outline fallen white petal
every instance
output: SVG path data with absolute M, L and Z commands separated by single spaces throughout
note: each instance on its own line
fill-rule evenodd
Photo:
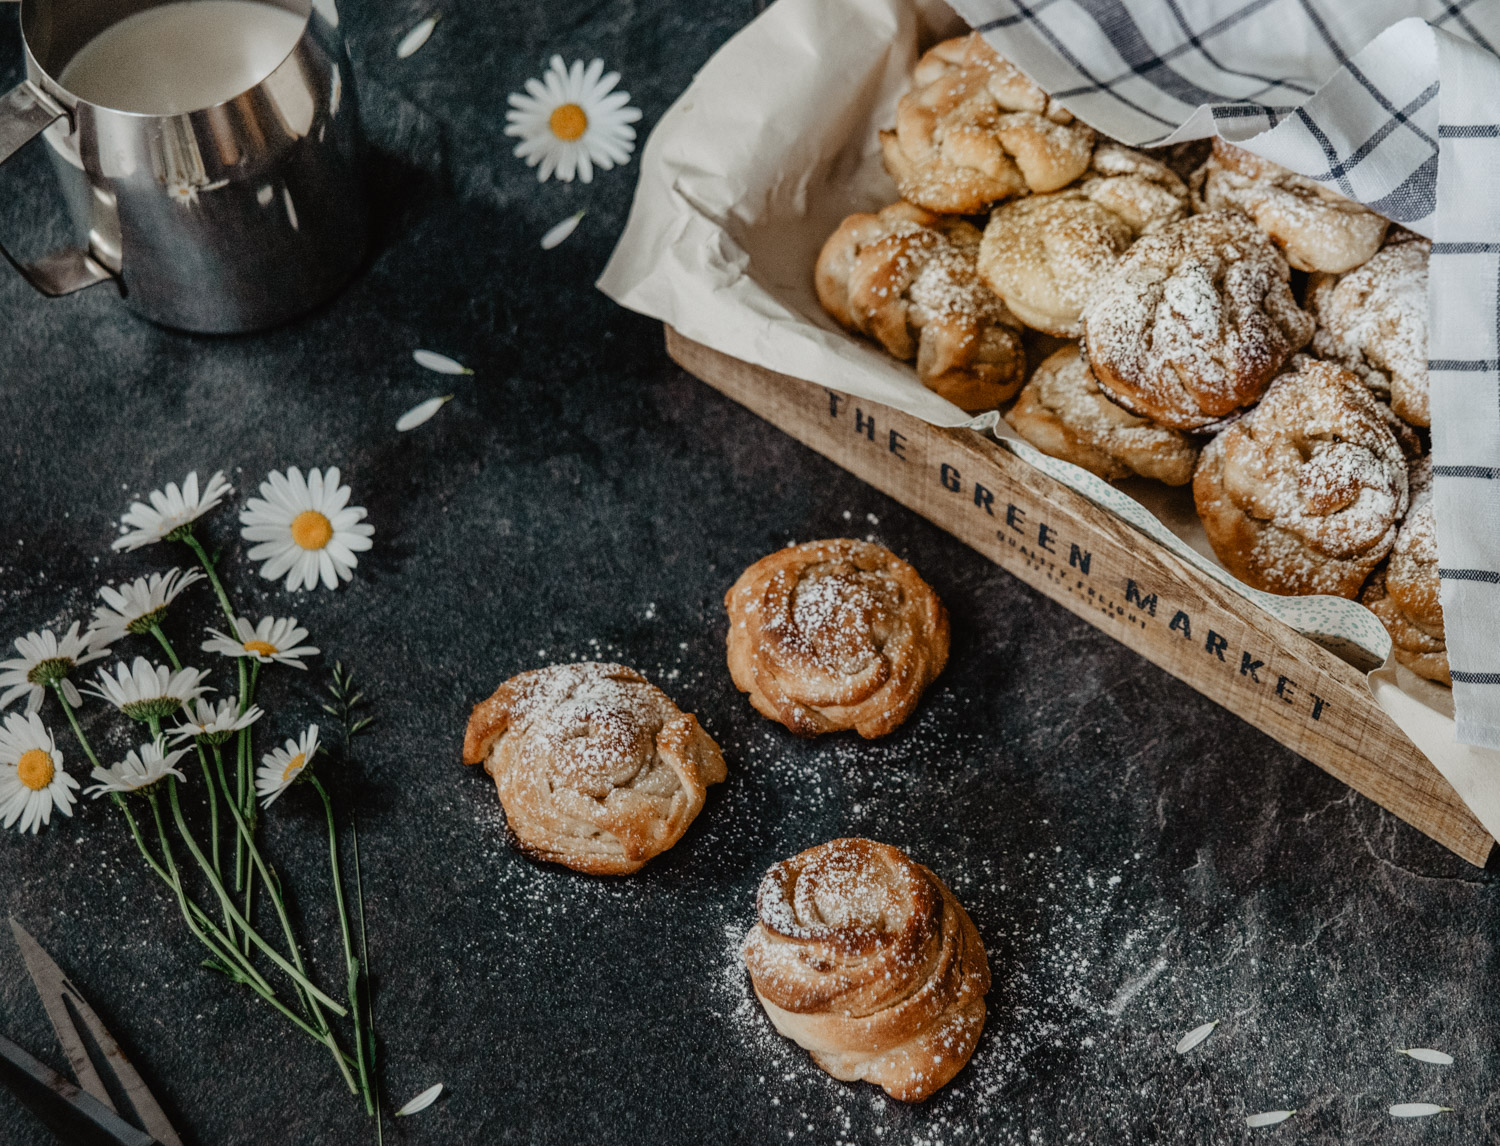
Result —
M 543 250 L 550 250 L 558 246 L 575 231 L 586 211 L 580 210 L 573 215 L 565 219 L 547 231 L 540 241 L 540 245 Z
M 420 1093 L 401 1108 L 395 1112 L 394 1117 L 400 1117 L 413 1115 L 424 1110 L 433 1104 L 444 1089 L 444 1084 L 438 1083 Z
M 1186 1034 L 1178 1041 L 1175 1047 L 1175 1052 L 1180 1055 L 1186 1053 L 1205 1041 L 1221 1021 L 1217 1019 L 1199 1026 Z
M 1250 1128 L 1257 1128 L 1275 1125 L 1285 1121 L 1295 1114 L 1295 1110 L 1276 1110 L 1249 1115 L 1245 1120 L 1245 1125 Z
M 396 428 L 398 432 L 406 432 L 419 426 L 434 416 L 443 405 L 452 400 L 454 396 L 450 394 L 429 399 L 415 406 L 402 415 L 396 422 Z
M 436 13 L 430 15 L 413 27 L 401 41 L 396 50 L 398 58 L 403 59 L 408 58 L 421 48 L 431 36 L 441 15 Z
M 1401 1118 L 1412 1118 L 1425 1117 L 1445 1112 L 1450 1112 L 1452 1108 L 1431 1103 L 1403 1103 L 1392 1105 L 1389 1109 L 1389 1114 L 1394 1117 Z
M 413 351 L 413 359 L 420 365 L 432 371 L 443 374 L 456 375 L 472 375 L 474 371 L 451 358 L 428 350 L 419 349 Z
M 1441 1065 L 1452 1065 L 1454 1061 L 1452 1056 L 1444 1052 L 1428 1048 L 1398 1048 L 1398 1053 L 1404 1054 L 1419 1061 Z

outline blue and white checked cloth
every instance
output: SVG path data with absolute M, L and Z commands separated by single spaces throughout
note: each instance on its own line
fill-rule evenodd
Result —
M 1459 741 L 1500 749 L 1500 55 L 1500 0 L 950 0 L 957 11 L 1000 51 L 1090 125 L 1139 146 L 1217 134 L 1329 186 L 1432 238 L 1429 357 L 1435 482 L 1443 602 Z

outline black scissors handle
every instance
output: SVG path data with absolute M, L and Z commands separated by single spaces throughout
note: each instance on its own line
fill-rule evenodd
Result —
M 0 1081 L 61 1136 L 66 1133 L 68 1143 L 78 1142 L 77 1129 L 84 1127 L 90 1128 L 89 1142 L 107 1143 L 111 1146 L 159 1146 L 156 1139 L 126 1122 L 101 1102 L 35 1058 L 6 1038 L 0 1035 Z

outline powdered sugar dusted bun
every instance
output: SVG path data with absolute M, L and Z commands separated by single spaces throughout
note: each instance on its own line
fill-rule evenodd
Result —
M 1447 659 L 1443 613 L 1439 598 L 1440 584 L 1435 517 L 1432 490 L 1432 465 L 1430 455 L 1415 462 L 1410 469 L 1411 505 L 1398 533 L 1386 568 L 1375 575 L 1360 598 L 1385 624 L 1392 637 L 1397 659 L 1421 676 L 1448 684 L 1453 683 Z
M 1408 505 L 1407 465 L 1400 446 L 1376 401 L 1355 375 L 1338 365 L 1301 357 L 1293 371 L 1278 377 L 1257 407 L 1220 434 L 1204 450 L 1192 483 L 1196 507 L 1216 555 L 1235 576 L 1257 588 L 1278 594 L 1356 596 L 1372 570 L 1389 553 Z
M 1053 191 L 1073 181 L 1087 168 L 1095 135 L 986 44 L 978 33 L 938 43 L 922 57 L 914 73 L 914 87 L 898 104 L 895 130 L 880 133 L 884 162 L 903 199 L 930 210 L 947 213 L 975 213 L 1000 200 L 1028 191 Z
M 1313 319 L 1299 308 L 1289 288 L 1289 267 L 1269 239 L 1242 215 L 1215 212 L 1172 223 L 1136 241 L 1092 293 L 1082 319 L 1084 348 L 1098 381 L 1123 407 L 1175 429 L 1192 430 L 1219 420 L 1254 401 L 1293 352 L 1307 343 L 1313 332 Z
M 1312 348 L 1323 357 L 1335 359 L 1361 375 L 1374 390 L 1388 396 L 1393 410 L 1413 425 L 1430 426 L 1427 360 L 1427 297 L 1429 240 L 1415 238 L 1389 244 L 1358 268 L 1341 276 L 1315 274 L 1309 284 L 1308 304 L 1319 322 Z
M 996 207 L 985 230 L 978 261 L 979 274 L 1025 325 L 1062 337 L 1077 337 L 1082 312 L 1090 294 L 1138 235 L 1150 232 L 1188 214 L 1188 189 L 1170 169 L 1145 154 L 1113 144 L 1100 144 L 1095 150 L 1089 173 L 1079 183 L 1057 192 L 1018 199 Z
M 1381 622 L 1392 639 L 1394 658 L 1420 677 L 1451 686 L 1451 671 L 1446 650 L 1445 635 L 1440 627 L 1434 631 L 1416 622 L 1399 607 L 1388 594 L 1388 568 L 1383 566 L 1374 572 L 1358 598 Z
M 1200 211 L 1239 210 L 1250 216 L 1283 249 L 1290 265 L 1300 270 L 1342 273 L 1366 262 L 1379 248 L 1389 223 L 1383 217 L 1345 196 L 1220 139 L 1214 139 L 1212 155 L 1192 178 L 1195 207 Z
M 853 728 L 867 739 L 885 735 L 901 724 L 945 665 L 949 646 L 948 616 L 937 596 L 914 569 L 882 546 L 850 539 L 833 539 L 792 546 L 760 559 L 743 573 L 725 597 L 729 617 L 728 664 L 735 683 L 760 713 L 805 736 Z
M 464 763 L 483 763 L 496 784 L 509 828 L 519 849 L 531 856 L 594 874 L 629 874 L 678 841 L 704 804 L 707 786 L 726 779 L 726 767 L 718 745 L 696 721 L 638 673 L 622 665 L 588 662 L 558 665 L 522 673 L 501 685 L 491 697 L 474 708 L 465 734 Z
M 873 338 L 898 359 L 915 360 L 919 379 L 928 387 L 970 413 L 989 409 L 1014 396 L 1025 378 L 1025 356 L 1018 322 L 976 275 L 979 230 L 961 219 L 940 217 L 902 202 L 883 209 L 878 215 L 856 214 L 846 219 L 823 246 L 815 270 L 815 285 L 824 308 L 845 327 Z
M 1020 435 L 1043 452 L 1074 463 L 1109 481 L 1137 474 L 1177 486 L 1190 482 L 1199 450 L 1198 442 L 1189 436 L 1142 419 L 1121 408 L 1102 391 L 1075 344 L 1061 348 L 1039 365 L 1005 418 Z
M 971 1057 L 984 1023 L 990 976 L 984 945 L 967 913 L 937 876 L 892 846 L 851 837 L 823 844 L 770 867 L 757 896 L 757 922 L 745 941 L 744 956 L 755 992 L 776 1029 L 809 1051 L 817 1065 L 837 1079 L 872 1082 L 906 1103 L 924 1100 L 950 1081 Z

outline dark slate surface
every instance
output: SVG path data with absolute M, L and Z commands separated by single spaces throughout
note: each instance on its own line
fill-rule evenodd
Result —
M 390 1143 L 687 1141 L 917 1143 L 1235 1142 L 1245 1113 L 1290 1106 L 1302 1112 L 1272 1135 L 1304 1142 L 1476 1143 L 1496 1138 L 1494 882 L 988 564 L 981 558 L 673 368 L 653 324 L 617 309 L 590 288 L 625 217 L 635 168 L 583 185 L 537 184 L 501 134 L 505 97 L 552 54 L 607 57 L 652 124 L 711 51 L 752 15 L 748 0 L 508 5 L 459 0 L 421 54 L 398 63 L 392 47 L 423 8 L 384 1 L 345 12 L 370 132 L 382 238 L 369 270 L 324 311 L 277 333 L 232 341 L 186 337 L 137 322 L 103 289 L 51 303 L 0 273 L 0 613 L 5 637 L 86 615 L 95 586 L 184 554 L 109 555 L 114 520 L 131 494 L 222 466 L 247 490 L 272 466 L 339 464 L 379 532 L 352 586 L 290 600 L 252 577 L 225 510 L 211 521 L 248 612 L 293 611 L 362 677 L 380 718 L 356 765 L 328 775 L 361 822 L 386 1100 L 393 1106 L 440 1079 L 449 1094 L 423 1116 L 385 1127 Z M 371 1143 L 375 1135 L 322 1056 L 256 1002 L 212 979 L 107 807 L 91 804 L 36 838 L 0 835 L 0 902 L 52 950 L 122 1038 L 192 1143 Z M 750 1000 L 735 953 L 763 868 L 793 851 L 850 832 L 897 842 L 944 876 L 969 906 L 997 972 L 990 1021 L 973 1062 L 946 1091 L 916 1109 L 826 1078 L 771 1031 Z M 628 881 L 593 879 L 534 866 L 508 851 L 492 786 L 456 760 L 467 708 L 513 672 L 552 661 L 602 655 L 640 666 L 724 744 L 731 773 L 680 846 Z M 727 678 L 721 596 L 741 567 L 790 539 L 871 534 L 914 562 L 946 600 L 956 624 L 951 665 L 907 728 L 875 746 L 843 736 L 802 744 L 754 715 Z M 267 847 L 294 884 L 327 983 L 339 980 L 319 817 L 302 789 L 268 816 Z M 0 1029 L 58 1066 L 62 1059 L 8 937 L 0 936 Z M 452 353 L 476 367 L 438 418 L 410 436 L 392 431 L 399 412 L 450 385 L 410 363 L 417 345 Z M 280 736 L 312 716 L 325 658 L 308 674 L 276 673 L 264 693 Z M 6 171 L 0 232 L 33 233 L 46 205 Z M 0 1094 L 0 1142 L 29 1146 L 51 1139 Z M 1437 1100 L 1457 1109 L 1435 1122 L 1392 1125 L 1384 1109 L 1401 1100 Z M 169 624 L 186 649 L 215 614 L 197 590 Z M 535 246 L 543 229 L 581 206 L 590 212 L 575 238 L 545 256 Z M 1214 1017 L 1224 1025 L 1187 1059 L 1171 1053 L 1177 1034 Z M 1453 1068 L 1422 1066 L 1392 1052 L 1415 1044 L 1453 1052 Z M 17 33 L 0 17 L 0 76 L 16 78 Z M 75 775 L 80 757 L 49 710 Z

